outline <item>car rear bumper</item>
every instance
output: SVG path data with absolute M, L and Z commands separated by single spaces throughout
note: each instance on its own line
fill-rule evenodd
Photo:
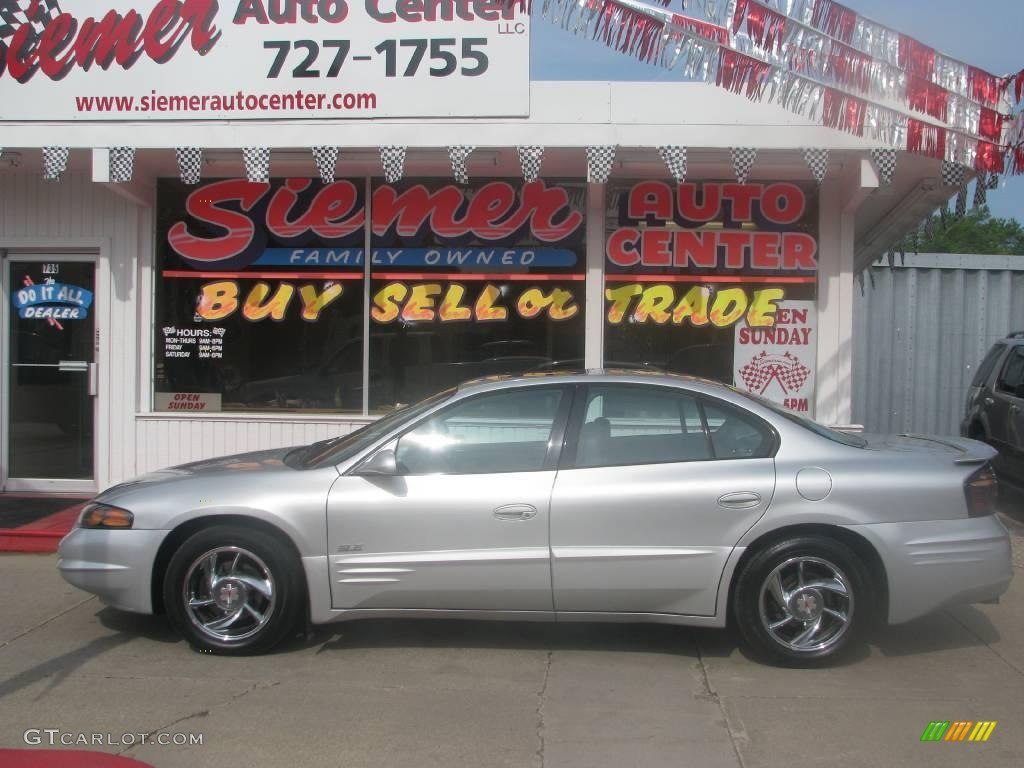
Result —
M 148 614 L 153 612 L 151 593 L 152 568 L 160 543 L 168 532 L 161 530 L 97 530 L 76 528 L 62 539 L 58 552 L 59 557 L 57 566 L 63 578 L 74 586 L 98 596 L 102 602 L 125 611 Z
M 993 601 L 1007 591 L 1013 574 L 1010 537 L 1002 523 L 994 515 L 980 518 L 852 526 L 848 529 L 861 535 L 874 545 L 885 565 L 889 588 L 889 623 L 895 624 L 909 621 L 945 606 Z

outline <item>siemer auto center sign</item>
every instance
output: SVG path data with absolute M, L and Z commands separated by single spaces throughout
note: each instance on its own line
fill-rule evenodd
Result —
M 529 115 L 529 18 L 517 5 L 503 0 L 88 0 L 0 0 L 0 121 L 98 120 L 431 117 L 473 116 L 518 117 Z

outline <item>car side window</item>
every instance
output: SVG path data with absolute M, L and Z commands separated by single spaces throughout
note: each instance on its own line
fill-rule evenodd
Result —
M 716 459 L 732 459 L 765 458 L 771 455 L 774 444 L 774 435 L 762 421 L 738 408 L 711 401 L 705 400 L 703 406 L 707 427 Z
M 989 378 L 999 359 L 1005 351 L 1005 345 L 1001 344 L 995 344 L 990 350 L 979 366 L 971 385 L 973 387 L 979 387 L 983 386 L 988 382 Z
M 482 474 L 539 471 L 544 468 L 549 441 L 563 396 L 562 388 L 532 387 L 523 389 L 502 391 L 470 398 L 454 404 L 428 419 L 401 437 L 396 448 L 396 460 L 400 475 L 437 474 Z
M 577 443 L 576 467 L 621 466 L 707 460 L 712 458 L 711 447 L 704 429 L 696 397 L 690 394 L 657 387 L 611 385 L 590 387 Z
M 1024 381 L 1024 348 L 1018 346 L 1009 356 L 1000 374 L 998 382 L 998 389 L 1012 395 L 1016 395 Z

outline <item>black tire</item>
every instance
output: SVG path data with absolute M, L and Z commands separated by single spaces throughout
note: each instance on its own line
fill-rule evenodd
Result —
M 170 622 L 196 650 L 224 655 L 247 655 L 265 652 L 286 638 L 296 627 L 301 615 L 305 593 L 301 567 L 297 557 L 277 538 L 263 531 L 232 526 L 219 525 L 200 530 L 185 541 L 173 555 L 168 566 L 163 585 L 164 606 Z M 200 626 L 224 620 L 238 613 L 239 617 L 231 626 L 219 630 Z M 215 601 L 209 578 L 211 554 L 213 558 L 213 572 L 219 575 Z M 187 592 L 196 596 L 198 605 L 209 598 L 210 605 L 189 609 Z
M 807 535 L 776 542 L 755 553 L 743 567 L 737 579 L 733 602 L 733 618 L 743 638 L 753 653 L 766 661 L 783 666 L 809 667 L 826 665 L 833 662 L 857 644 L 874 619 L 878 606 L 872 603 L 871 580 L 860 558 L 847 545 L 825 536 Z M 773 590 L 768 580 L 777 571 L 782 592 Z M 818 630 L 805 639 L 801 637 L 803 632 L 811 630 L 819 619 Z M 806 576 L 802 583 L 797 579 L 802 560 Z M 767 625 L 785 621 L 789 620 L 772 632 Z M 827 578 L 830 568 L 834 571 L 835 581 Z M 780 594 L 789 600 L 778 600 L 775 594 Z M 813 585 L 829 583 L 828 588 Z M 845 622 L 836 616 L 846 615 Z M 838 589 L 841 584 L 847 595 Z

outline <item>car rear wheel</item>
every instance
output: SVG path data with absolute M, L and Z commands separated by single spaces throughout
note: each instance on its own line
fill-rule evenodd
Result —
M 163 587 L 164 602 L 170 622 L 198 650 L 228 655 L 252 654 L 268 650 L 286 637 L 296 627 L 302 600 L 302 578 L 297 561 L 276 538 L 262 531 L 225 526 L 216 526 L 199 531 L 187 540 L 174 554 L 169 564 Z
M 807 536 L 778 542 L 758 552 L 746 563 L 737 581 L 734 604 L 734 614 L 740 633 L 754 652 L 772 662 L 789 666 L 813 666 L 829 663 L 851 647 L 870 621 L 875 607 L 870 604 L 869 580 L 861 561 L 851 549 L 840 542 L 821 536 Z

